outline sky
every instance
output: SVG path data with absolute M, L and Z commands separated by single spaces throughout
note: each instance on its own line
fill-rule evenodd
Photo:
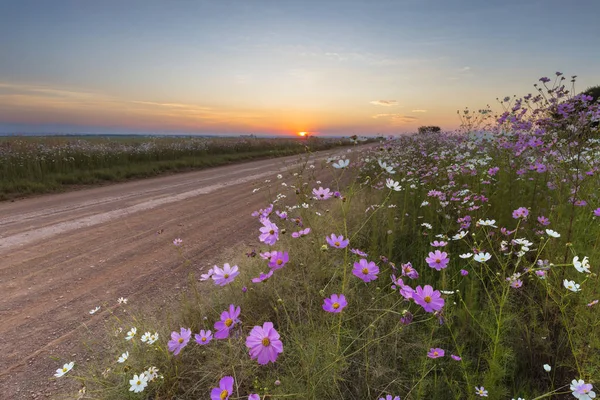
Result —
M 497 109 L 496 98 L 530 93 L 540 76 L 554 76 L 555 71 L 578 76 L 576 91 L 600 84 L 600 0 L 556 0 L 306 0 L 302 1 L 222 0 L 140 0 L 76 0 L 0 1 L 0 133 L 135 133 L 262 134 L 293 135 L 303 131 L 322 136 L 391 134 L 411 132 L 423 125 L 437 125 L 449 130 L 457 128 L 460 122 L 456 112 L 467 107 L 477 110 L 488 104 Z

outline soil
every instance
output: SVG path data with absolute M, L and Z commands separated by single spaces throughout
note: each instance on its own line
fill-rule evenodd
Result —
M 256 240 L 257 222 L 249 213 L 265 206 L 266 198 L 262 192 L 252 193 L 257 184 L 298 163 L 299 155 L 246 163 L 65 193 L 55 194 L 0 204 L 0 399 L 66 398 L 65 393 L 78 390 L 77 383 L 68 379 L 53 379 L 54 371 L 70 360 L 80 364 L 90 360 L 81 338 L 103 329 L 105 321 L 116 307 L 136 307 L 140 304 L 151 304 L 153 308 L 168 304 L 174 293 L 181 291 L 191 268 L 198 272 L 220 262 L 224 250 Z M 322 160 L 333 154 L 347 151 L 338 149 L 315 154 L 313 160 Z M 178 251 L 193 262 L 191 266 L 182 264 Z M 128 298 L 129 305 L 117 305 L 118 297 Z M 180 248 L 173 245 L 175 237 L 185 240 Z M 102 308 L 92 315 L 88 312 L 97 306 Z

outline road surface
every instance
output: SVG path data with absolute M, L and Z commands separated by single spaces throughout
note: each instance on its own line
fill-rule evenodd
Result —
M 70 356 L 77 360 L 77 346 L 82 329 L 92 327 L 106 317 L 111 305 L 120 297 L 130 298 L 130 307 L 145 294 L 160 297 L 160 293 L 171 293 L 184 282 L 190 268 L 183 266 L 172 241 L 176 238 L 184 239 L 183 251 L 193 262 L 192 268 L 198 270 L 218 262 L 223 249 L 252 238 L 258 226 L 249 213 L 265 206 L 266 198 L 261 192 L 252 195 L 253 188 L 299 161 L 299 156 L 257 161 L 162 177 L 2 203 L 0 209 L 0 399 L 52 398 L 66 386 L 66 380 L 50 380 L 55 370 Z M 315 154 L 314 161 L 322 160 L 332 154 L 347 151 L 338 149 Z M 101 304 L 105 305 L 96 314 L 90 315 L 89 311 Z

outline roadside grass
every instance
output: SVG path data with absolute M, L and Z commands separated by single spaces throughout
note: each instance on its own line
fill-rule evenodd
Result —
M 314 138 L 304 139 L 245 139 L 223 138 L 208 139 L 200 138 L 177 139 L 167 138 L 121 138 L 21 137 L 0 138 L 0 201 L 30 195 L 61 191 L 84 186 L 95 185 L 194 170 L 251 160 L 281 157 L 312 151 L 325 150 L 338 146 L 351 145 L 350 141 Z

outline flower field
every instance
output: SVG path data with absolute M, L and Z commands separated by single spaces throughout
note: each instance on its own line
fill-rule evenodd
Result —
M 355 151 L 320 164 L 310 164 L 268 180 L 250 196 L 265 196 L 264 209 L 247 211 L 256 218 L 255 246 L 207 271 L 190 270 L 191 289 L 186 292 L 169 322 L 149 316 L 132 317 L 119 309 L 128 300 L 120 299 L 110 324 L 108 354 L 103 354 L 104 363 L 57 365 L 57 379 L 77 379 L 82 385 L 79 398 L 126 399 L 414 399 L 593 399 L 600 383 L 600 288 L 598 275 L 600 258 L 600 106 L 585 96 L 575 95 L 563 86 L 564 78 L 558 72 L 554 83 L 543 77 L 537 94 L 501 101 L 503 110 L 495 116 L 488 110 L 461 113 L 466 127 L 460 132 L 423 134 L 389 138 L 376 148 Z M 186 237 L 170 239 L 177 251 L 186 246 Z
M 0 138 L 0 200 L 32 194 L 63 190 L 73 185 L 85 185 L 158 175 L 164 173 L 197 169 L 246 160 L 291 155 L 304 152 L 308 145 L 312 151 L 328 149 L 343 144 L 339 139 L 310 138 L 300 139 L 269 139 L 250 137 L 245 138 L 161 137 L 111 137 L 75 136 L 35 137 L 14 136 Z

